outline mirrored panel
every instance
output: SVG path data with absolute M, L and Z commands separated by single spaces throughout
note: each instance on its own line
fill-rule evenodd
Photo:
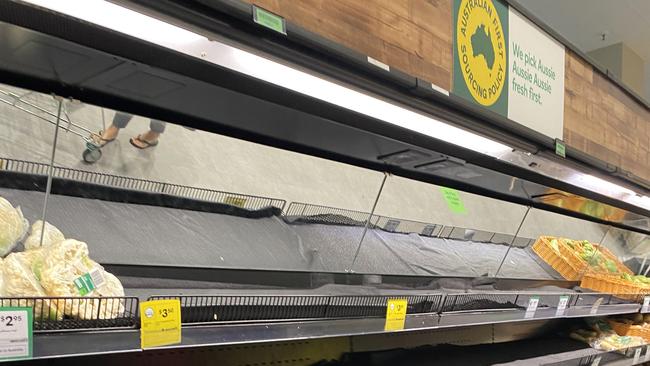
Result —
M 549 236 L 570 238 L 576 240 L 585 240 L 600 243 L 608 230 L 609 226 L 575 218 L 548 211 L 532 208 L 523 223 L 520 232 L 520 236 L 536 239 L 540 236 Z
M 650 272 L 648 268 L 649 263 L 648 258 L 650 254 L 650 237 L 640 233 L 632 232 L 613 227 L 611 226 L 602 240 L 602 244 L 606 247 L 625 263 L 626 266 L 632 270 L 635 274 L 639 274 L 647 276 Z
M 647 269 L 646 237 L 563 215 L 253 143 L 183 126 L 183 121 L 163 121 L 63 99 L 52 173 L 51 195 L 45 202 L 46 178 L 51 157 L 59 98 L 7 87 L 4 116 L 1 195 L 22 209 L 30 223 L 40 219 L 47 201 L 47 225 L 42 238 L 28 245 L 32 249 L 51 245 L 64 239 L 73 239 L 68 248 L 89 271 L 101 264 L 109 277 L 114 272 L 130 295 L 157 289 L 197 290 L 215 287 L 214 282 L 242 285 L 284 285 L 296 287 L 315 287 L 334 281 L 332 276 L 314 279 L 313 274 L 381 275 L 432 278 L 508 278 L 550 281 L 574 280 L 550 264 L 535 246 L 547 237 L 593 243 L 635 273 Z M 281 276 L 274 280 L 272 273 L 309 274 L 304 282 Z M 87 272 L 71 267 L 71 282 Z M 80 295 L 69 289 L 51 296 Z
M 517 254 L 523 255 L 532 258 L 536 264 L 535 268 L 539 267 L 556 279 L 575 281 L 579 280 L 587 269 L 586 264 L 582 264 L 576 271 L 566 270 L 567 268 L 574 269 L 571 265 L 567 263 L 570 259 L 581 259 L 569 253 L 572 249 L 564 244 L 571 240 L 599 243 L 607 230 L 607 226 L 534 208 L 530 208 L 520 225 L 517 241 L 520 245 L 514 244 L 507 253 L 503 261 L 503 269 L 498 276 L 514 278 L 534 278 L 545 279 L 541 277 L 522 276 L 522 273 L 531 273 L 524 267 L 512 272 L 506 269 L 517 265 Z M 565 247 L 570 249 L 564 251 Z
M 578 281 L 587 290 L 606 292 L 603 288 L 597 287 L 606 283 L 622 285 L 636 281 L 648 281 L 634 275 L 644 274 L 647 260 L 648 239 L 647 235 L 593 222 L 533 208 L 529 212 L 522 224 L 519 234 L 520 238 L 529 238 L 535 241 L 524 249 L 543 267 L 550 273 L 554 273 L 556 277 L 571 281 Z M 514 258 L 509 255 L 504 262 L 509 264 Z M 624 286 L 617 291 L 627 291 Z M 616 287 L 612 285 L 610 291 L 615 291 Z M 598 286 L 592 286 L 596 282 Z
M 141 267 L 234 269 L 474 278 L 496 276 L 556 279 L 537 264 L 526 249 L 537 236 L 522 229 L 522 222 L 529 209 L 523 206 L 260 145 L 182 126 L 182 122 L 161 121 L 73 101 L 64 100 L 53 171 L 52 194 L 49 199 L 47 220 L 66 237 L 86 243 L 90 258 L 108 268 Z M 3 193 L 36 213 L 31 207 L 42 201 L 44 186 L 30 191 L 33 169 L 47 167 L 46 151 L 40 159 L 18 154 L 24 152 L 11 144 L 8 158 L 25 161 L 23 165 L 12 165 L 11 172 L 23 175 L 23 183 Z M 28 107 L 51 116 L 56 99 L 37 93 L 29 93 Z M 25 118 L 35 118 L 53 132 L 55 126 L 23 108 L 7 105 Z
M 494 277 L 500 270 L 510 275 L 518 271 L 520 277 L 554 279 L 535 263 L 527 253 L 520 253 L 532 240 L 517 238 L 517 231 L 527 211 L 527 207 L 455 190 L 449 188 L 415 181 L 389 175 L 377 201 L 377 206 L 353 267 L 354 272 L 369 273 L 371 268 L 384 260 L 380 266 L 385 274 L 400 274 L 474 278 L 479 277 Z M 504 264 L 503 260 L 512 243 L 516 247 L 511 250 L 511 261 Z
M 0 255 L 4 256 L 13 251 L 21 251 L 27 241 L 40 242 L 40 235 L 29 236 L 31 227 L 41 229 L 39 223 L 44 213 L 45 199 L 44 193 L 47 183 L 47 176 L 53 150 L 53 145 L 57 119 L 59 115 L 59 100 L 51 96 L 32 92 L 27 90 L 0 84 L 0 174 L 0 221 L 2 225 L 0 232 Z M 17 187 L 28 190 L 33 199 L 26 201 L 21 199 Z M 15 172 L 29 172 L 29 178 L 25 177 Z M 63 108 L 59 116 L 64 117 Z
M 53 227 L 48 226 L 45 237 L 74 239 L 87 245 L 88 257 L 108 268 L 160 267 L 162 276 L 180 277 L 176 274 L 162 273 L 173 268 L 192 268 L 346 273 L 362 236 L 365 217 L 348 213 L 370 211 L 384 174 L 189 128 L 173 122 L 157 120 L 67 100 L 63 104 L 52 177 L 52 192 L 48 200 L 47 220 Z M 45 139 L 36 141 L 26 129 L 21 135 L 32 139 L 24 142 L 11 130 L 2 130 L 7 134 L 6 170 L 23 177 L 11 187 L 2 187 L 2 195 L 24 208 L 31 222 L 41 215 L 44 186 L 32 187 L 37 174 L 45 173 L 51 152 L 44 148 L 52 144 Z M 53 109 L 52 97 L 30 92 L 29 106 L 45 113 Z M 54 126 L 37 118 L 24 109 L 11 105 L 18 119 L 34 118 L 33 125 L 52 133 Z M 36 146 L 37 155 L 26 152 L 30 146 Z M 360 220 L 361 226 L 349 224 L 353 220 Z M 374 272 L 380 272 L 381 268 L 370 268 Z M 264 274 L 257 279 L 264 283 Z M 83 244 L 77 250 L 85 252 Z

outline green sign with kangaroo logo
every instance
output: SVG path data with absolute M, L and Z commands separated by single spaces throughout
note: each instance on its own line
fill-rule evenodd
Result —
M 564 90 L 564 75 L 565 55 L 564 46 L 552 38 L 523 15 L 499 0 L 453 0 L 453 47 L 454 59 L 452 91 L 455 95 L 499 114 L 547 136 L 561 140 L 563 136 Z
M 454 59 L 453 92 L 457 95 L 507 117 L 508 105 L 508 8 L 498 0 L 454 0 Z

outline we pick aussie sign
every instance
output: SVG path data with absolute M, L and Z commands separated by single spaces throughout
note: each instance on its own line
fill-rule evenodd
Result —
M 562 139 L 564 102 L 564 75 L 565 53 L 564 47 L 515 10 L 498 0 L 454 0 L 453 16 L 454 54 L 453 93 L 463 98 L 504 116 L 550 137 Z

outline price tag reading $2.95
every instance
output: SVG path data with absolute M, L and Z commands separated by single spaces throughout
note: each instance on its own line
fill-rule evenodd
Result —
M 33 330 L 32 307 L 0 307 L 0 360 L 11 360 L 31 358 L 33 353 Z

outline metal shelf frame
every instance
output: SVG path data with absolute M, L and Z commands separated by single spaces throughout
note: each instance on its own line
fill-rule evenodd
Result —
M 170 195 L 178 197 L 232 205 L 249 210 L 258 210 L 268 207 L 274 207 L 284 211 L 286 201 L 282 199 L 209 189 L 149 180 L 124 176 L 63 167 L 55 166 L 52 173 L 53 178 L 67 179 L 79 182 L 104 185 L 111 187 L 132 190 Z M 5 171 L 47 176 L 48 172 L 48 164 L 0 157 L 0 171 Z
M 327 321 L 342 318 L 349 320 L 357 318 L 377 318 L 383 321 L 387 304 L 389 299 L 408 299 L 407 317 L 430 319 L 437 318 L 436 326 L 457 326 L 516 321 L 608 315 L 638 312 L 641 308 L 642 297 L 633 302 L 618 301 L 615 295 L 595 293 L 493 292 L 473 293 L 449 294 L 440 293 L 409 295 L 353 296 L 300 295 L 296 296 L 255 295 L 211 296 L 153 296 L 148 300 L 169 299 L 180 299 L 182 313 L 193 316 L 182 321 L 185 326 L 200 325 L 227 325 L 232 322 L 255 322 L 280 321 L 284 322 L 320 320 Z M 537 299 L 538 304 L 533 311 L 528 308 L 531 298 Z M 562 297 L 567 297 L 564 309 L 558 308 Z M 433 324 L 429 321 L 425 321 L 427 327 Z
M 2 25 L 8 30 L 22 29 L 27 39 L 66 42 L 71 55 L 91 55 L 83 66 L 95 66 L 95 60 L 104 72 L 130 72 L 137 66 L 145 64 L 152 73 L 164 70 L 166 76 L 183 85 L 207 85 L 216 90 L 234 91 L 250 98 L 251 104 L 244 110 L 229 108 L 233 113 L 271 113 L 253 106 L 252 102 L 263 103 L 274 113 L 282 107 L 305 119 L 288 118 L 282 134 L 263 130 L 254 124 L 257 118 L 222 118 L 227 121 L 213 121 L 209 103 L 203 111 L 192 104 L 192 110 L 174 110 L 175 105 L 161 102 L 140 102 L 122 93 L 117 96 L 103 86 L 86 86 L 82 81 L 98 78 L 81 77 L 80 71 L 54 75 L 29 73 L 25 68 L 2 69 L 3 79 L 39 90 L 99 102 L 116 109 L 121 106 L 126 110 L 149 116 L 187 121 L 189 126 L 250 140 L 378 170 L 385 170 L 406 177 L 429 182 L 448 183 L 460 189 L 517 203 L 524 202 L 520 196 L 511 196 L 491 187 L 476 186 L 450 178 L 415 170 L 414 166 L 387 165 L 370 149 L 361 153 L 346 151 L 349 144 L 333 145 L 338 141 L 322 131 L 355 137 L 354 132 L 368 138 L 368 146 L 383 146 L 382 155 L 408 147 L 456 156 L 479 168 L 541 183 L 617 206 L 641 216 L 649 212 L 623 200 L 607 196 L 605 191 L 595 192 L 562 180 L 562 176 L 548 175 L 540 168 L 555 162 L 542 156 L 528 156 L 521 150 L 493 159 L 429 136 L 422 135 L 339 106 L 332 106 L 293 91 L 278 93 L 287 89 L 280 85 L 272 85 L 249 78 L 242 78 L 241 70 L 229 68 L 205 58 L 164 49 L 164 45 L 154 45 L 134 36 L 111 32 L 90 22 L 77 20 L 17 2 L 4 2 L 2 6 Z M 183 343 L 162 348 L 181 348 L 384 333 L 385 320 L 379 314 L 368 316 L 359 315 L 324 319 L 280 319 L 276 321 L 247 319 L 245 323 L 211 324 L 204 322 L 183 326 Z M 505 309 L 485 309 L 461 310 L 458 306 L 468 294 L 446 295 L 445 300 L 455 298 L 449 308 L 408 314 L 403 332 L 497 323 L 630 313 L 637 312 L 641 307 L 638 303 L 612 304 L 610 294 L 608 304 L 590 305 L 570 301 L 563 312 L 553 305 L 562 294 L 499 294 L 498 296 L 514 296 L 513 306 Z M 34 337 L 34 358 L 44 358 L 140 351 L 139 330 L 101 330 L 53 333 L 37 333 Z M 170 186 L 174 193 L 200 199 L 213 199 L 210 192 L 185 191 L 193 187 Z M 292 129 L 291 123 L 311 126 L 303 135 L 296 133 L 296 140 L 287 140 L 285 131 Z M 541 296 L 540 307 L 532 315 L 522 307 L 531 296 Z M 444 118 L 453 123 L 463 119 L 467 125 L 476 119 L 464 113 L 454 113 Z M 443 114 L 432 107 L 423 108 L 417 101 L 413 105 L 424 113 L 438 116 Z M 574 172 L 573 167 L 556 164 L 567 172 Z M 318 146 L 313 144 L 316 140 L 334 143 Z M 216 27 L 226 23 L 210 20 L 210 25 Z M 213 42 L 212 46 L 226 48 L 230 46 Z M 319 121 L 323 125 L 312 125 L 304 121 Z M 117 179 L 113 176 L 102 176 L 109 181 Z M 126 185 L 148 183 L 129 181 Z M 233 34 L 238 31 L 234 27 L 227 30 Z M 387 221 L 382 227 L 395 227 Z M 21 67 L 30 65 L 23 62 L 15 64 Z M 574 212 L 559 211 L 566 214 L 580 215 Z M 222 56 L 223 51 L 208 54 Z
M 525 247 L 534 243 L 535 239 L 522 237 L 516 237 L 512 235 L 468 228 L 445 225 L 428 222 L 424 222 L 373 214 L 366 212 L 299 202 L 290 202 L 284 214 L 290 221 L 318 224 L 357 226 L 364 226 L 367 222 L 369 228 L 379 229 L 390 232 L 407 234 L 416 233 L 423 236 L 460 240 L 469 240 L 497 244 L 512 244 L 518 247 Z
M 629 366 L 645 364 L 650 360 L 650 346 L 643 346 L 639 347 L 634 347 L 619 351 L 606 352 L 596 351 L 591 355 L 579 357 L 562 361 L 542 363 L 539 365 L 546 366 L 588 366 L 593 365 L 606 366 Z M 635 359 L 635 355 L 638 351 L 638 359 Z
M 33 333 L 92 331 L 107 329 L 133 329 L 139 326 L 138 312 L 139 308 L 139 299 L 135 297 L 104 296 L 105 297 L 89 296 L 85 297 L 0 297 L 0 307 L 31 307 L 33 311 Z
M 525 247 L 534 243 L 535 239 L 488 231 L 405 219 L 380 215 L 372 215 L 368 212 L 297 202 L 287 202 L 281 199 L 201 188 L 98 172 L 55 166 L 53 170 L 53 178 L 69 180 L 83 184 L 97 184 L 113 188 L 161 194 L 182 198 L 230 205 L 249 210 L 259 210 L 269 207 L 277 208 L 287 220 L 301 223 L 355 226 L 364 226 L 368 222 L 368 227 L 395 233 L 409 234 L 414 233 L 422 236 L 500 244 L 512 244 L 518 247 Z M 47 176 L 48 165 L 43 163 L 0 157 L 0 171 L 41 176 Z
M 182 324 L 203 323 L 227 323 L 233 321 L 287 321 L 307 319 L 327 319 L 381 317 L 385 316 L 388 299 L 404 299 L 408 301 L 407 314 L 438 313 L 444 294 L 437 293 L 421 295 L 349 295 L 339 296 L 317 295 L 255 295 L 251 296 L 239 295 L 215 296 L 152 296 L 147 300 L 178 299 L 181 304 Z
M 255 342 L 263 342 L 365 335 L 387 333 L 384 329 L 386 319 L 379 317 L 332 319 L 299 321 L 256 323 L 244 323 L 225 325 L 183 325 L 183 340 L 182 344 L 166 346 L 161 348 L 179 348 L 228 345 Z M 407 314 L 404 329 L 395 333 L 441 329 L 488 324 L 546 320 L 576 317 L 568 312 L 569 308 L 562 314 L 558 314 L 557 307 L 547 307 L 536 311 L 533 316 L 527 316 L 526 309 L 462 312 Z M 602 316 L 616 314 L 633 313 L 639 311 L 640 304 L 625 304 L 602 306 L 598 307 L 595 312 L 589 313 L 584 316 Z
M 391 296 L 342 296 L 336 297 L 312 296 L 310 301 L 322 312 L 321 317 L 309 319 L 301 312 L 291 314 L 291 307 L 305 301 L 305 296 L 300 297 L 267 298 L 267 302 L 261 297 L 230 296 L 229 306 L 241 304 L 252 309 L 251 300 L 270 307 L 288 307 L 284 312 L 278 309 L 284 318 L 278 317 L 274 319 L 256 319 L 239 312 L 232 312 L 229 321 L 216 321 L 208 322 L 203 319 L 193 323 L 184 322 L 182 328 L 182 343 L 161 347 L 161 349 L 174 349 L 322 338 L 366 335 L 386 333 L 384 316 L 377 311 L 385 308 L 388 298 L 406 298 L 410 296 Z M 504 293 L 448 294 L 444 296 L 439 294 L 415 295 L 412 300 L 421 300 L 414 308 L 410 308 L 406 316 L 404 329 L 395 333 L 473 326 L 478 325 L 621 314 L 638 312 L 642 307 L 639 303 L 614 304 L 609 294 L 588 294 L 596 298 L 599 306 L 576 304 L 577 298 L 587 294 L 546 293 Z M 139 329 L 109 330 L 96 329 L 73 332 L 40 332 L 34 334 L 34 359 L 78 356 L 140 351 Z M 517 308 L 460 310 L 459 304 L 472 299 L 497 299 L 513 299 Z M 527 303 L 531 296 L 539 297 L 539 307 L 532 315 L 519 305 Z M 184 307 L 208 302 L 217 299 L 205 297 L 183 297 Z M 558 311 L 557 304 L 561 296 L 571 296 L 564 311 Z M 177 296 L 164 296 L 159 298 L 180 298 Z M 326 299 L 328 306 L 321 305 Z M 342 308 L 344 313 L 335 313 Z M 366 304 L 379 305 L 370 307 Z

